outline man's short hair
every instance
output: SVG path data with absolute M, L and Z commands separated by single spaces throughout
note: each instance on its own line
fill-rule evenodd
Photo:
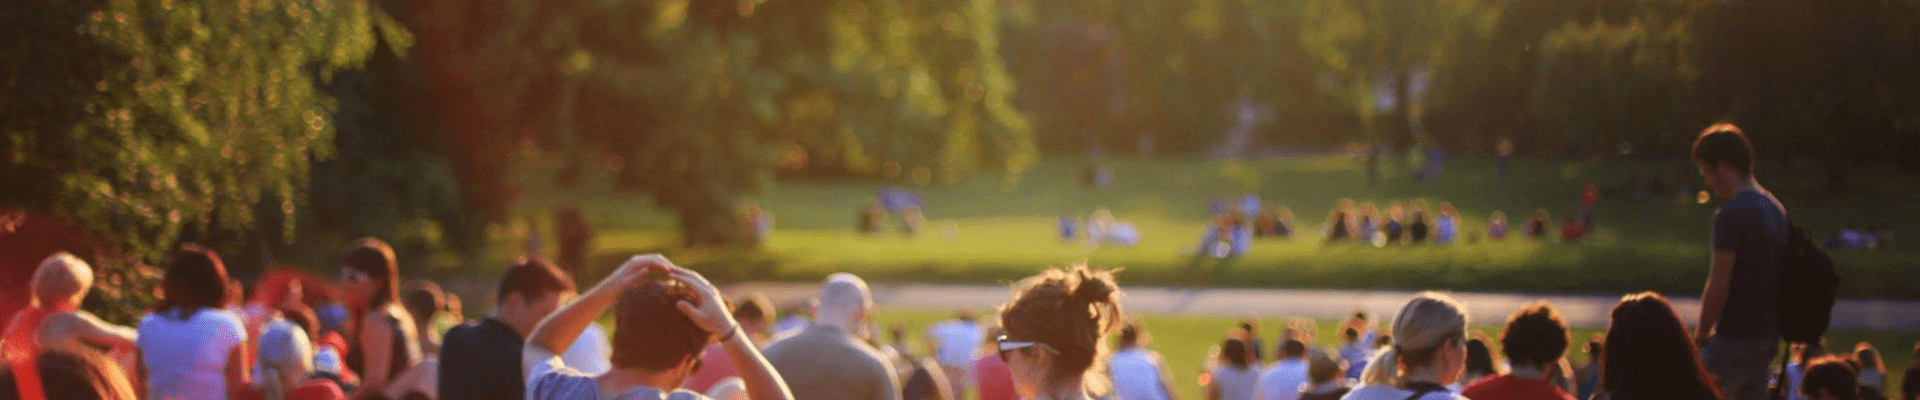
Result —
M 1567 326 L 1552 306 L 1544 301 L 1526 305 L 1512 315 L 1509 319 L 1501 339 L 1502 351 L 1514 366 L 1537 367 L 1556 364 L 1564 354 L 1570 340 Z
M 731 311 L 736 320 L 746 320 L 771 321 L 774 314 L 774 308 L 769 299 L 758 293 L 754 293 L 736 300 Z
M 1835 356 L 1823 356 L 1807 364 L 1800 386 L 1801 393 L 1809 398 L 1822 393 L 1838 399 L 1849 400 L 1858 398 L 1858 388 L 1856 368 L 1845 359 Z
M 444 308 L 445 302 L 444 294 L 439 286 L 431 281 L 425 280 L 415 280 L 407 283 L 401 299 L 402 304 L 417 322 L 432 319 Z
M 508 294 L 519 293 L 523 301 L 532 302 L 548 294 L 574 292 L 575 287 L 570 276 L 545 259 L 539 258 L 523 258 L 515 262 L 502 276 L 496 301 L 504 303 Z
M 1703 130 L 1694 143 L 1692 149 L 1692 159 L 1711 168 L 1720 165 L 1725 165 L 1744 175 L 1748 176 L 1752 175 L 1753 151 L 1749 140 L 1740 128 L 1731 124 L 1722 123 L 1713 125 Z
M 649 371 L 662 371 L 672 368 L 689 357 L 697 356 L 713 336 L 701 328 L 676 307 L 678 302 L 694 300 L 693 290 L 676 281 L 664 280 L 637 284 L 622 291 L 618 296 L 614 311 L 615 321 L 610 362 L 615 368 L 636 368 Z
M 1307 353 L 1307 349 L 1305 343 L 1297 339 L 1287 338 L 1279 348 L 1278 358 L 1285 359 L 1299 358 Z

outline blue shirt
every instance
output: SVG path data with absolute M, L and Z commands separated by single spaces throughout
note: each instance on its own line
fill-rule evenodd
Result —
M 1731 339 L 1779 336 L 1776 307 L 1782 269 L 1788 245 L 1788 220 L 1783 206 L 1769 193 L 1757 190 L 1741 192 L 1719 207 L 1712 219 L 1712 249 L 1732 251 L 1735 257 L 1726 300 L 1716 327 L 1716 335 Z

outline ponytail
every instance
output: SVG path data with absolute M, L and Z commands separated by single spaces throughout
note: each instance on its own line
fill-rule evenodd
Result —
M 1370 359 L 1361 375 L 1361 384 L 1372 384 L 1393 385 L 1397 384 L 1398 370 L 1398 345 L 1394 345 L 1375 353 Z

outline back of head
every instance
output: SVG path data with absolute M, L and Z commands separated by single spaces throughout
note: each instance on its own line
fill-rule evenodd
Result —
M 1294 360 L 1299 359 L 1306 355 L 1307 349 L 1305 342 L 1295 338 L 1283 338 L 1285 339 L 1279 347 L 1278 360 Z
M 1497 374 L 1490 349 L 1482 339 L 1475 338 L 1466 340 L 1466 350 L 1465 371 L 1472 376 L 1488 376 Z
M 873 307 L 869 288 L 864 280 L 855 275 L 847 273 L 834 273 L 825 280 L 820 293 L 816 322 L 837 327 L 852 333 L 861 327 L 860 321 Z
M 616 368 L 635 368 L 647 371 L 664 371 L 672 368 L 689 357 L 696 356 L 711 338 L 710 334 L 698 326 L 687 316 L 678 309 L 676 304 L 681 301 L 693 301 L 693 290 L 674 280 L 658 280 L 633 285 L 619 293 L 614 310 L 615 324 L 610 362 Z
M 33 300 L 42 307 L 49 307 L 59 304 L 77 305 L 81 297 L 93 283 L 93 275 L 91 267 L 84 261 L 66 252 L 57 252 L 43 260 L 33 274 L 32 281 Z
M 290 323 L 279 322 L 269 325 L 260 335 L 257 358 L 263 376 L 258 381 L 266 386 L 271 397 L 271 393 L 284 393 L 292 388 L 285 387 L 282 380 L 303 378 L 313 372 L 313 346 L 307 334 L 299 327 Z
M 1386 349 L 1375 354 L 1362 374 L 1362 382 L 1370 384 L 1382 384 L 1399 385 L 1400 365 L 1414 366 L 1426 365 L 1439 355 L 1439 351 L 1451 341 L 1465 341 L 1467 316 L 1463 307 L 1448 295 L 1432 292 L 1424 292 L 1408 302 L 1397 314 L 1391 328 L 1393 344 Z
M 1236 368 L 1245 369 L 1250 365 L 1252 357 L 1252 351 L 1246 342 L 1239 338 L 1229 337 L 1222 342 L 1220 351 L 1221 356 L 1226 360 L 1228 364 Z
M 196 244 L 185 244 L 171 256 L 162 283 L 163 297 L 156 306 L 157 310 L 178 310 L 177 318 L 186 320 L 203 308 L 220 308 L 226 299 L 228 278 L 224 265 L 219 256 L 212 250 Z
M 1140 321 L 1132 321 L 1122 325 L 1119 332 L 1120 342 L 1120 347 L 1124 348 L 1142 345 L 1141 339 L 1144 330 Z
M 366 273 L 377 286 L 370 304 L 381 305 L 396 300 L 399 290 L 397 263 L 394 252 L 389 244 L 377 238 L 363 238 L 350 245 L 342 255 L 340 261 L 342 266 Z
M 1731 124 L 1722 123 L 1710 126 L 1701 132 L 1692 147 L 1692 157 L 1695 162 L 1712 167 L 1724 165 L 1745 176 L 1750 176 L 1752 172 L 1753 151 L 1750 142 L 1741 129 Z
M 1343 367 L 1340 361 L 1334 359 L 1332 353 L 1325 351 L 1313 351 L 1308 359 L 1308 376 L 1311 383 L 1316 384 L 1322 384 L 1330 382 L 1344 375 Z
M 445 302 L 443 292 L 437 284 L 427 280 L 414 280 L 408 282 L 402 297 L 402 304 L 418 324 L 427 324 L 443 309 Z
M 522 258 L 514 262 L 502 275 L 496 295 L 496 304 L 505 304 L 510 294 L 517 294 L 521 301 L 533 302 L 549 294 L 574 292 L 575 288 L 572 277 L 543 258 Z
M 1807 398 L 1834 398 L 1844 400 L 1851 400 L 1859 398 L 1859 388 L 1856 382 L 1857 376 L 1856 369 L 1844 359 L 1836 356 L 1825 356 L 1816 359 L 1807 365 L 1801 380 L 1801 393 Z
M 1859 370 L 1865 370 L 1884 371 L 1885 368 L 1876 348 L 1871 345 L 1871 343 L 1862 341 L 1858 343 L 1855 348 L 1853 355 L 1854 359 L 1859 365 Z
M 1555 364 L 1564 356 L 1570 340 L 1570 334 L 1566 325 L 1557 312 L 1551 305 L 1543 301 L 1523 306 L 1510 317 L 1501 338 L 1502 352 L 1515 368 L 1539 368 Z
M 770 300 L 761 293 L 753 293 L 749 295 L 735 300 L 733 307 L 731 311 L 736 320 L 743 321 L 753 321 L 766 322 L 771 321 L 775 311 Z
M 1703 398 L 1718 398 L 1717 392 L 1708 379 L 1685 326 L 1665 298 L 1653 291 L 1628 295 L 1613 309 L 1605 340 L 1607 349 L 1602 354 L 1602 386 L 1617 398 L 1639 398 L 1647 396 L 1669 396 L 1673 393 L 1692 393 Z
M 1049 269 L 1014 284 L 1011 298 L 1000 310 L 1001 324 L 1010 340 L 1039 342 L 1058 351 L 1048 369 L 1045 380 L 1050 386 L 1076 378 L 1086 379 L 1091 387 L 1106 387 L 1099 374 L 1090 372 L 1098 369 L 1095 361 L 1103 358 L 1104 339 L 1122 317 L 1118 299 L 1120 291 L 1110 271 L 1098 271 L 1081 264 L 1065 269 Z
M 73 353 L 58 351 L 44 351 L 31 359 L 38 374 L 45 399 L 76 400 L 136 400 L 136 395 L 125 373 L 110 360 L 101 355 L 93 353 Z M 0 400 L 16 400 L 22 398 L 14 365 L 0 365 Z

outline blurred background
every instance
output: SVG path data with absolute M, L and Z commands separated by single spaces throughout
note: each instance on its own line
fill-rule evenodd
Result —
M 147 304 L 163 252 L 182 240 L 212 244 L 244 278 L 281 264 L 330 274 L 340 248 L 355 237 L 379 236 L 396 244 L 404 274 L 489 284 L 510 259 L 531 253 L 556 258 L 588 282 L 634 251 L 662 251 L 725 280 L 810 280 L 844 269 L 891 281 L 995 283 L 1075 260 L 1128 268 L 1122 281 L 1162 285 L 1554 291 L 1697 290 L 1706 270 L 1708 219 L 1687 149 L 1698 130 L 1718 121 L 1742 125 L 1760 151 L 1759 178 L 1822 236 L 1869 231 L 1880 243 L 1840 252 L 1844 296 L 1920 298 L 1920 255 L 1893 247 L 1892 233 L 1919 221 L 1920 149 L 1920 0 L 1462 0 L 1432 1 L 1330 0 L 31 0 L 0 11 L 0 262 L 22 272 L 56 248 L 79 251 L 106 275 L 92 310 Z M 1499 243 L 1466 235 L 1459 246 L 1377 248 L 1320 244 L 1320 224 L 1339 200 L 1453 203 L 1467 232 L 1482 232 L 1496 210 L 1521 220 L 1537 209 L 1558 217 L 1592 211 L 1586 240 Z M 1290 207 L 1298 234 L 1213 258 L 1204 243 L 1222 202 L 1238 205 L 1248 195 L 1260 212 Z M 1135 240 L 1116 245 L 1084 237 L 1093 215 L 1130 224 Z M 1578 206 L 1588 190 L 1599 206 Z

